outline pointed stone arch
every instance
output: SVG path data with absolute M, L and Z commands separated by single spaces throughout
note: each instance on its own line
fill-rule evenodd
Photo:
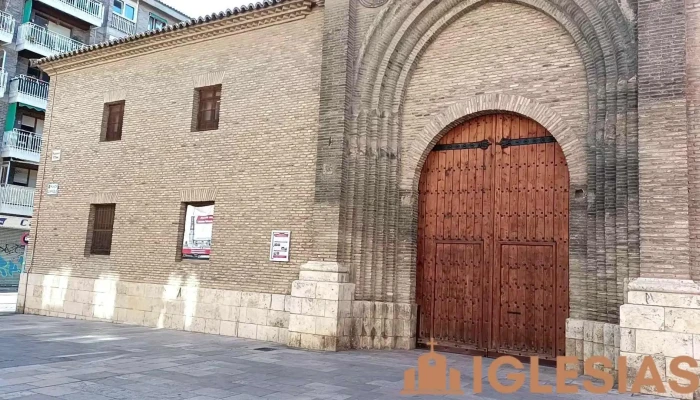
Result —
M 377 14 L 358 47 L 352 86 L 351 119 L 346 127 L 346 156 L 344 162 L 343 207 L 343 262 L 348 265 L 356 286 L 356 300 L 381 302 L 410 303 L 414 300 L 416 216 L 416 182 L 422 157 L 449 126 L 480 112 L 505 111 L 523 114 L 544 125 L 560 142 L 570 165 L 572 194 L 577 196 L 572 204 L 571 235 L 576 244 L 571 246 L 571 317 L 609 322 L 617 322 L 617 308 L 622 302 L 622 285 L 625 278 L 637 276 L 639 271 L 636 80 L 636 48 L 633 25 L 624 16 L 616 3 L 602 0 L 515 0 L 511 2 L 537 10 L 557 22 L 572 38 L 584 66 L 587 85 L 588 112 L 587 127 L 583 132 L 573 132 L 556 113 L 531 98 L 487 94 L 466 99 L 445 110 L 426 126 L 418 142 L 405 143 L 402 123 L 404 98 L 415 67 L 427 48 L 443 30 L 460 17 L 482 5 L 489 0 L 391 0 Z

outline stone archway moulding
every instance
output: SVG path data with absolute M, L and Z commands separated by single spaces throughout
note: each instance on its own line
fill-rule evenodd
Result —
M 414 300 L 417 185 L 423 163 L 433 145 L 454 125 L 482 113 L 503 111 L 520 114 L 539 122 L 557 139 L 566 157 L 570 174 L 570 237 L 571 317 L 617 323 L 616 310 L 622 302 L 624 280 L 639 274 L 638 214 L 636 45 L 633 24 L 625 19 L 616 2 L 597 0 L 513 0 L 508 2 L 534 9 L 556 21 L 571 38 L 578 50 L 586 74 L 588 107 L 587 124 L 575 130 L 552 109 L 529 97 L 527 93 L 475 95 L 452 105 L 433 117 L 416 136 L 407 136 L 403 124 L 403 105 L 415 68 L 435 38 L 457 19 L 489 1 L 485 0 L 389 0 L 377 13 L 358 45 L 353 71 L 352 115 L 346 128 L 347 147 L 343 164 L 343 231 L 340 235 L 342 259 L 351 272 L 351 280 L 357 284 L 356 298 L 368 301 L 407 303 Z
M 554 136 L 564 152 L 569 168 L 571 188 L 580 189 L 586 187 L 586 180 L 585 147 L 577 133 L 572 131 L 564 120 L 552 109 L 531 99 L 516 95 L 498 94 L 485 94 L 471 97 L 466 100 L 453 104 L 434 116 L 424 128 L 420 135 L 413 140 L 402 161 L 401 170 L 402 170 L 401 191 L 415 192 L 424 162 L 429 152 L 445 133 L 458 124 L 484 113 L 504 111 L 516 113 L 527 117 L 541 124 Z

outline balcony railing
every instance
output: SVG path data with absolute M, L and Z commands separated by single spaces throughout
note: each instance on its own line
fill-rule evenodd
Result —
M 10 93 L 9 97 L 10 103 L 19 102 L 42 109 L 46 109 L 49 90 L 49 83 L 35 78 L 23 75 L 20 75 L 10 80 Z
M 0 41 L 7 43 L 11 43 L 14 35 L 15 19 L 9 14 L 5 12 L 0 11 Z
M 3 136 L 2 147 L 0 153 L 4 157 L 10 157 L 25 160 L 32 162 L 38 163 L 40 158 L 42 142 L 42 136 L 39 134 L 18 129 L 12 129 L 14 130 L 4 132 Z
M 110 27 L 111 27 L 129 35 L 132 35 L 136 33 L 136 23 L 117 14 L 112 13 L 112 18 L 110 22 Z
M 11 185 L 0 186 L 0 212 L 18 215 L 22 215 L 31 216 L 33 210 L 35 189 L 26 187 Z
M 104 7 L 102 1 L 88 0 L 38 0 L 47 4 L 68 14 L 79 18 L 98 27 L 102 24 L 104 13 Z
M 17 49 L 22 50 L 26 49 L 45 56 L 50 56 L 58 53 L 69 52 L 87 46 L 83 43 L 78 41 L 51 31 L 33 23 L 26 23 L 19 26 L 18 32 Z

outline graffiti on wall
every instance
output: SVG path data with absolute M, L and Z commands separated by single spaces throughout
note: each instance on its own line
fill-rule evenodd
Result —
M 24 232 L 16 230 L 3 230 L 0 230 L 0 286 L 18 286 L 20 276 L 23 267 L 26 245 L 22 239 Z
M 19 275 L 22 271 L 22 267 L 24 259 L 24 257 L 20 256 L 16 263 L 12 260 L 8 260 L 1 256 L 0 257 L 0 278 L 8 278 L 6 279 L 0 279 L 0 283 L 9 283 L 15 279 L 12 278 L 17 278 L 18 282 Z

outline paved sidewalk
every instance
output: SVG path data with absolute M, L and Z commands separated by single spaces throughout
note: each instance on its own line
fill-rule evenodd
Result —
M 0 315 L 0 399 L 50 399 L 93 400 L 128 399 L 184 399 L 199 400 L 222 399 L 377 399 L 420 398 L 400 396 L 404 370 L 415 366 L 421 351 L 352 351 L 329 353 L 295 350 L 271 343 L 219 336 L 132 326 L 23 315 Z M 449 366 L 461 371 L 465 395 L 448 397 L 460 399 L 521 399 L 554 398 L 585 399 L 593 397 L 585 392 L 575 395 L 535 395 L 523 390 L 513 395 L 501 395 L 488 388 L 480 395 L 471 394 L 471 357 L 447 354 Z M 541 368 L 541 380 L 546 383 L 555 383 L 553 368 Z M 599 400 L 631 398 L 626 395 L 609 394 L 594 397 Z

